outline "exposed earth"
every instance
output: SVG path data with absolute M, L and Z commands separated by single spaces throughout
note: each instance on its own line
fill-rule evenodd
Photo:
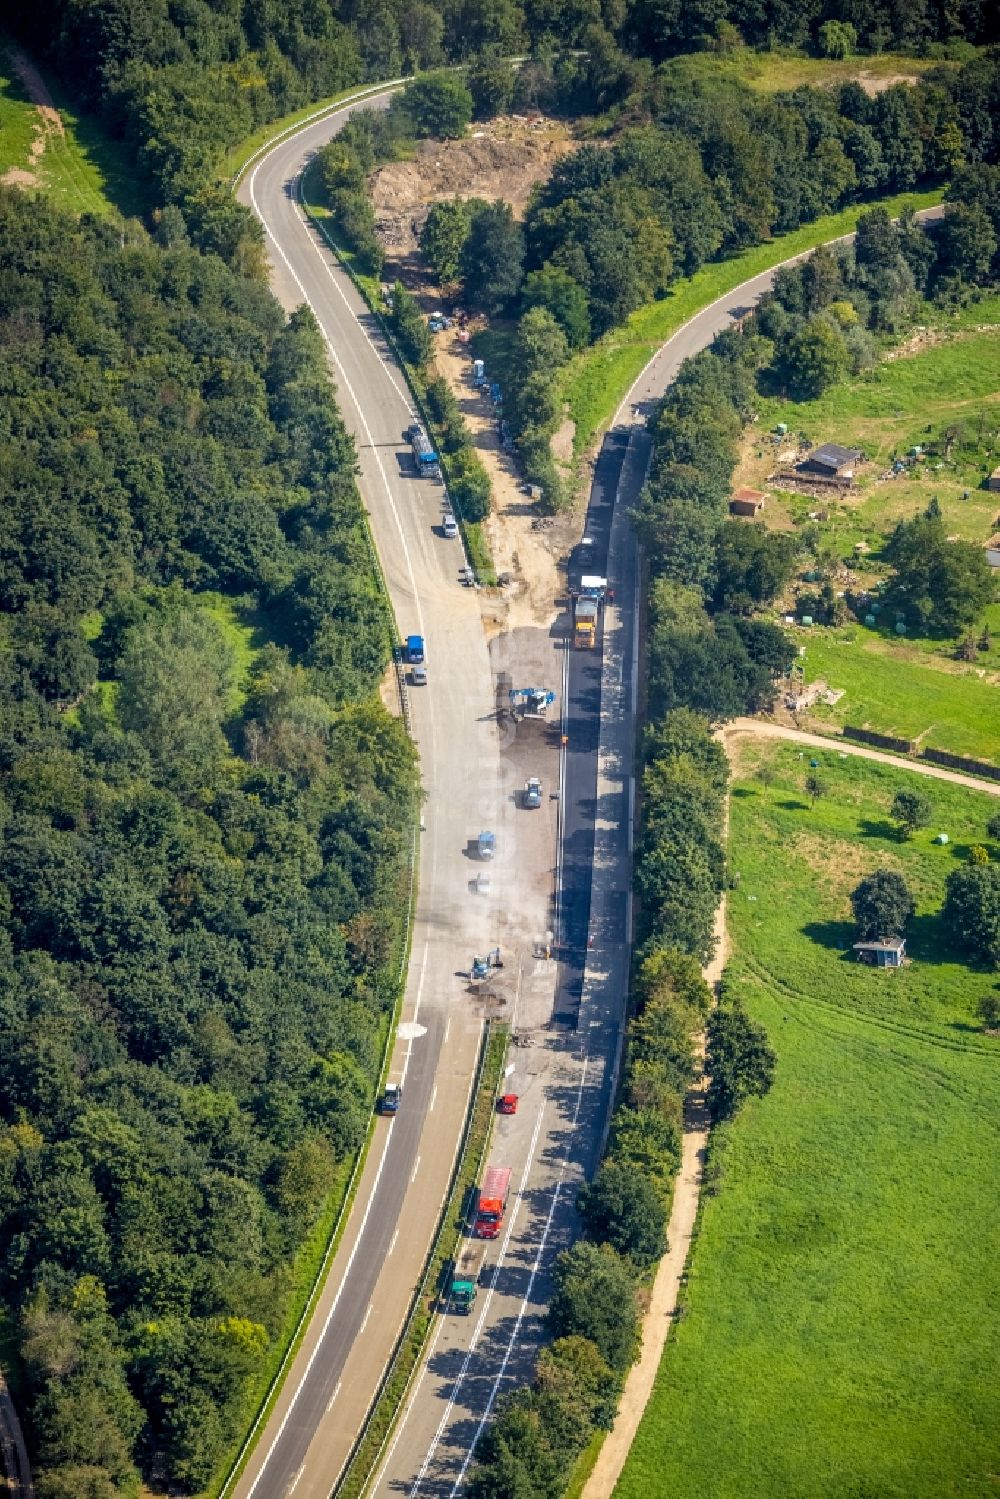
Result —
M 34 126 L 34 137 L 28 153 L 28 164 L 26 168 L 11 167 L 0 178 L 0 184 L 33 188 L 39 184 L 38 168 L 50 139 L 64 134 L 63 122 L 39 73 L 23 54 L 15 48 L 10 48 L 7 54 L 37 112 L 37 121 Z

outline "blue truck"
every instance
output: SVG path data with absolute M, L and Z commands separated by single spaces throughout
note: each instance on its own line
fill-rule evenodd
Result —
M 415 463 L 420 474 L 435 478 L 441 478 L 439 457 L 421 424 L 413 423 L 406 433 L 409 440 Z

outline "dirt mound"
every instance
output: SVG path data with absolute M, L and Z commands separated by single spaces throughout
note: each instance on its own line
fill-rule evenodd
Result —
M 380 237 L 394 251 L 406 256 L 416 248 L 416 239 L 431 204 L 458 196 L 508 201 L 517 216 L 523 215 L 535 183 L 546 180 L 559 158 L 578 147 L 564 124 L 541 117 L 532 118 L 513 116 L 498 118 L 473 129 L 467 137 L 456 141 L 422 141 L 412 159 L 388 164 L 376 171 L 371 184 L 371 194 Z

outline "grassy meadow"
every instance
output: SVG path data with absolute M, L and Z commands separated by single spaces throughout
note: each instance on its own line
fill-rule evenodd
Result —
M 683 1305 L 635 1444 L 615 1493 L 618 1499 L 697 1495 L 704 1499 L 940 1499 L 994 1495 L 1000 1462 L 1000 1397 L 995 1377 L 1000 1350 L 991 1277 L 1000 1218 L 994 1168 L 1000 1146 L 1000 1042 L 975 1028 L 974 1004 L 997 977 L 967 970 L 944 938 L 938 916 L 945 876 L 978 840 L 999 800 L 922 778 L 935 807 L 935 825 L 907 842 L 899 839 L 886 818 L 893 792 L 914 776 L 826 751 L 819 756 L 827 792 L 811 807 L 802 787 L 809 763 L 792 746 L 745 747 L 731 805 L 730 858 L 741 880 L 730 896 L 731 977 L 779 1054 L 775 1087 L 717 1135 Z M 919 907 L 907 944 L 913 962 L 899 973 L 875 972 L 852 961 L 849 892 L 862 875 L 881 863 L 899 869 L 910 883 Z M 762 757 L 774 764 L 778 779 L 766 790 L 753 774 Z M 938 826 L 951 832 L 947 848 L 931 843 Z
M 13 62 L 12 47 L 0 34 L 0 178 L 9 172 L 28 174 L 35 182 L 22 181 L 21 185 L 40 192 L 65 209 L 75 213 L 139 215 L 148 207 L 142 193 L 141 179 L 123 146 L 106 135 L 96 122 L 73 105 L 52 75 L 36 67 L 59 115 L 60 125 L 45 124 Z

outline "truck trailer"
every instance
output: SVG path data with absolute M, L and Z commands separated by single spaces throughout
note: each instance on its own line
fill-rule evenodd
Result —
M 407 434 L 418 472 L 433 478 L 440 478 L 440 465 L 439 458 L 430 441 L 425 430 L 420 423 L 414 423 L 408 430 Z
M 479 1190 L 474 1231 L 476 1237 L 482 1239 L 494 1239 L 499 1236 L 507 1204 L 512 1173 L 509 1167 L 491 1166 L 486 1169 L 482 1185 Z
M 476 1300 L 478 1284 L 483 1271 L 487 1252 L 486 1246 L 480 1242 L 472 1240 L 467 1242 L 451 1267 L 447 1282 L 447 1297 L 449 1308 L 467 1315 L 471 1310 Z

